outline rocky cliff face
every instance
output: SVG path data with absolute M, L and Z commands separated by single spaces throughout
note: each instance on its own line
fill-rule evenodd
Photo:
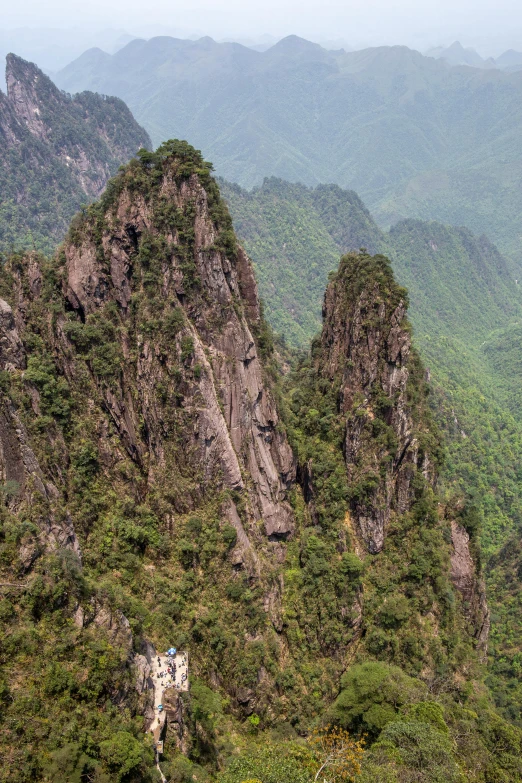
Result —
M 413 346 L 407 316 L 407 292 L 395 283 L 388 259 L 359 252 L 344 256 L 325 293 L 322 333 L 313 344 L 311 358 L 303 362 L 291 385 L 291 402 L 298 453 L 298 475 L 311 524 L 332 540 L 339 551 L 351 551 L 364 561 L 365 576 L 345 616 L 351 616 L 353 638 L 359 639 L 370 655 L 391 655 L 399 664 L 407 659 L 410 634 L 418 636 L 417 656 L 427 678 L 435 671 L 437 656 L 449 657 L 443 638 L 448 634 L 475 636 L 474 646 L 484 652 L 489 625 L 483 585 L 467 544 L 442 511 L 436 495 L 436 470 L 442 448 L 429 408 L 424 369 Z M 446 597 L 454 588 L 462 601 L 458 616 L 448 609 Z M 409 602 L 415 594 L 416 606 Z
M 452 551 L 451 558 L 451 581 L 455 588 L 460 594 L 463 600 L 464 614 L 470 623 L 483 662 L 487 662 L 488 641 L 491 623 L 490 613 L 487 602 L 485 585 L 483 577 L 478 574 L 477 564 L 472 557 L 469 534 L 459 522 L 451 519 L 451 528 Z
M 45 475 L 31 447 L 28 432 L 12 399 L 5 395 L 7 381 L 4 381 L 0 419 L 0 474 L 8 506 L 12 513 L 29 514 L 36 527 L 35 535 L 28 534 L 22 539 L 19 556 L 23 570 L 28 571 L 38 556 L 46 550 L 69 549 L 81 558 L 80 547 L 70 515 L 66 513 L 60 517 L 55 510 L 60 493 L 50 477 Z M 26 353 L 16 327 L 12 309 L 4 300 L 0 300 L 0 369 L 4 374 L 17 377 L 26 370 Z M 32 399 L 35 410 L 39 409 L 39 396 L 37 390 L 32 388 Z
M 78 314 L 80 323 L 88 324 L 116 303 L 121 355 L 129 357 L 118 382 L 102 388 L 103 405 L 132 459 L 143 473 L 148 488 L 161 480 L 169 466 L 168 445 L 164 442 L 167 414 L 155 391 L 160 385 L 167 400 L 179 394 L 178 406 L 184 411 L 183 449 L 201 483 L 195 492 L 202 496 L 211 488 L 241 492 L 247 501 L 245 515 L 253 534 L 281 540 L 293 533 L 292 511 L 284 498 L 294 476 L 293 458 L 286 439 L 278 429 L 278 412 L 264 375 L 253 333 L 261 327 L 257 289 L 250 262 L 239 246 L 227 255 L 219 246 L 220 228 L 212 218 L 208 195 L 196 173 L 186 177 L 167 167 L 151 192 L 132 192 L 122 177 L 122 191 L 103 215 L 86 219 L 63 249 L 65 305 Z M 169 344 L 160 349 L 147 324 L 156 319 L 154 334 L 171 324 Z M 239 516 L 232 499 L 225 506 L 232 524 Z M 193 500 L 179 493 L 177 506 L 191 507 Z M 190 236 L 190 259 L 182 237 Z M 181 359 L 181 385 L 175 373 Z
M 10 53 L 6 63 L 7 95 L 0 91 L 0 134 L 4 147 L 0 172 L 4 205 L 0 228 L 0 249 L 7 249 L 12 244 L 28 243 L 26 233 L 33 232 L 32 244 L 50 247 L 62 239 L 72 216 L 81 204 L 99 196 L 110 176 L 141 147 L 150 147 L 150 140 L 146 132 L 138 126 L 124 103 L 117 99 L 86 93 L 72 97 L 58 90 L 49 78 L 34 65 Z
M 49 111 L 53 113 L 65 103 L 63 97 L 46 76 L 32 64 L 10 53 L 6 61 L 6 77 L 7 95 L 4 103 L 10 109 L 15 120 L 28 129 L 31 134 L 42 140 L 46 139 L 50 132 L 50 127 L 46 125 L 42 116 L 42 112 Z M 2 132 L 7 135 L 7 128 L 2 127 Z
M 323 310 L 324 324 L 317 367 L 319 373 L 337 386 L 339 398 L 339 410 L 346 422 L 343 448 L 348 478 L 352 488 L 351 513 L 359 536 L 369 552 L 375 554 L 382 550 L 391 514 L 403 515 L 409 511 L 414 499 L 412 482 L 418 469 L 432 485 L 435 479 L 431 458 L 425 443 L 429 430 L 429 413 L 424 402 L 424 379 L 419 375 L 418 358 L 412 351 L 410 327 L 406 319 L 407 293 L 395 284 L 390 268 L 384 258 L 353 254 L 344 258 L 337 275 L 327 288 Z
M 389 528 L 395 533 L 401 520 L 416 512 L 420 497 L 432 495 L 437 479 L 436 469 L 440 454 L 440 444 L 427 403 L 428 389 L 418 355 L 412 346 L 411 328 L 407 319 L 407 292 L 396 284 L 387 258 L 359 253 L 343 257 L 338 271 L 326 290 L 323 310 L 324 326 L 316 353 L 315 368 L 319 376 L 333 384 L 343 428 L 343 451 L 349 487 L 350 526 L 355 538 L 355 545 L 373 555 L 383 552 Z M 481 657 L 486 655 L 490 621 L 483 580 L 472 557 L 469 535 L 461 524 L 433 505 L 432 513 L 451 540 L 448 562 L 450 581 L 462 599 L 462 611 L 471 626 Z

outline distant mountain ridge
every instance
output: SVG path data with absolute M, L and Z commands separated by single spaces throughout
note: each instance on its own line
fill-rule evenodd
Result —
M 522 52 L 511 49 L 505 52 L 499 57 L 495 61 L 498 67 L 502 68 L 508 71 L 513 70 L 522 70 Z
M 497 67 L 495 60 L 491 57 L 486 59 L 480 56 L 473 48 L 464 47 L 458 40 L 448 47 L 436 47 L 426 52 L 426 56 L 438 59 L 442 59 L 452 65 L 467 65 L 478 68 L 493 68 Z
M 118 98 L 107 98 L 87 92 L 72 97 L 63 93 L 35 65 L 9 53 L 6 62 L 7 95 L 0 91 L 0 138 L 4 147 L 0 163 L 0 187 L 2 194 L 0 209 L 0 251 L 21 245 L 49 250 L 63 238 L 69 221 L 80 206 L 94 199 L 102 192 L 109 177 L 141 147 L 150 147 L 150 138 L 144 129 L 139 126 L 124 103 Z
M 135 36 L 122 29 L 101 29 L 95 30 L 81 27 L 67 28 L 33 28 L 28 26 L 12 29 L 0 29 L 0 61 L 3 61 L 9 52 L 15 51 L 18 55 L 31 62 L 37 62 L 40 68 L 46 73 L 52 73 L 64 67 L 73 59 L 78 57 L 83 51 L 96 45 L 109 52 L 113 53 L 124 46 Z
M 467 226 L 476 234 L 485 233 L 520 265 L 522 260 L 519 244 L 519 206 L 522 200 L 522 76 L 491 69 L 451 66 L 442 59 L 433 59 L 405 47 L 380 47 L 355 52 L 331 51 L 292 35 L 262 53 L 234 43 L 219 44 L 208 38 L 192 41 L 164 37 L 133 41 L 113 56 L 104 56 L 98 51 L 89 51 L 55 76 L 59 86 L 71 92 L 87 89 L 120 96 L 149 131 L 155 144 L 171 136 L 190 139 L 215 164 L 218 174 L 249 189 L 270 175 L 311 185 L 329 181 L 358 192 L 383 227 L 409 217 Z
M 488 69 L 493 68 L 497 68 L 508 71 L 522 70 L 522 53 L 516 51 L 512 49 L 506 51 L 496 58 L 491 57 L 485 58 L 480 55 L 475 49 L 468 47 L 463 47 L 459 40 L 447 47 L 442 46 L 432 48 L 425 53 L 427 57 L 444 60 L 453 66 L 466 65 L 472 67 Z

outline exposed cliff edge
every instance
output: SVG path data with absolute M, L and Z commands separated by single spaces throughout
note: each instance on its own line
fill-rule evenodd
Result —
M 483 663 L 487 661 L 487 651 L 491 620 L 486 597 L 486 589 L 483 576 L 478 574 L 477 565 L 472 556 L 470 545 L 470 535 L 458 521 L 451 520 L 452 551 L 451 560 L 451 582 L 460 594 L 464 603 L 464 613 L 471 625 Z
M 346 255 L 326 290 L 323 309 L 324 324 L 315 364 L 318 374 L 333 383 L 338 394 L 338 408 L 345 426 L 343 450 L 350 490 L 350 509 L 355 535 L 372 555 L 382 551 L 392 517 L 401 518 L 413 511 L 423 486 L 430 492 L 436 488 L 438 463 L 441 456 L 441 444 L 427 402 L 429 392 L 420 358 L 412 346 L 411 327 L 407 319 L 408 292 L 396 284 L 388 260 L 382 256 L 371 257 L 363 253 Z M 469 622 L 482 660 L 486 659 L 490 620 L 484 581 L 471 552 L 469 534 L 461 522 L 451 518 L 447 535 L 451 535 L 450 562 L 450 581 L 461 597 L 463 614 Z M 448 520 L 442 520 L 441 525 L 448 526 Z M 463 503 L 456 503 L 461 513 Z
M 6 62 L 7 95 L 0 91 L 0 136 L 3 146 L 0 170 L 3 210 L 0 226 L 0 250 L 8 250 L 14 245 L 50 249 L 63 238 L 70 220 L 81 204 L 99 197 L 109 178 L 141 147 L 150 147 L 149 135 L 137 123 L 122 100 L 86 92 L 72 97 L 60 91 L 47 76 L 34 65 L 13 54 L 8 54 Z
M 28 514 L 38 531 L 36 536 L 26 535 L 21 542 L 19 557 L 22 569 L 28 572 L 38 556 L 47 549 L 52 551 L 62 548 L 69 548 L 81 559 L 80 548 L 71 517 L 68 513 L 56 515 L 56 503 L 60 493 L 51 479 L 45 475 L 31 447 L 29 437 L 16 406 L 10 398 L 2 394 L 0 413 L 0 474 L 8 506 L 11 512 L 19 514 Z M 12 309 L 5 301 L 0 299 L 0 371 L 17 376 L 26 371 L 26 353 L 16 328 Z M 39 397 L 37 390 L 32 388 L 33 405 L 38 409 Z M 7 382 L 4 378 L 4 393 Z
M 270 375 L 261 353 L 270 358 L 267 329 L 262 318 L 251 263 L 233 237 L 230 219 L 201 155 L 183 142 L 173 142 L 154 153 L 144 152 L 112 181 L 101 202 L 81 212 L 73 222 L 67 240 L 51 262 L 35 254 L 10 258 L 3 272 L 2 287 L 15 309 L 5 302 L 1 306 L 0 352 L 5 373 L 6 425 L 0 432 L 6 482 L 17 481 L 16 497 L 9 502 L 12 513 L 19 513 L 29 483 L 20 455 L 24 448 L 42 496 L 50 496 L 47 549 L 33 531 L 24 536 L 23 557 L 28 569 L 43 567 L 45 553 L 60 545 L 81 549 L 89 563 L 97 562 L 103 526 L 126 528 L 124 549 L 144 553 L 164 535 L 168 550 L 177 549 L 180 558 L 170 576 L 175 584 L 184 568 L 200 568 L 205 559 L 205 536 L 210 536 L 223 591 L 231 579 L 242 589 L 255 588 L 256 612 L 265 617 L 271 634 L 282 630 L 282 581 L 278 573 L 295 528 L 294 512 L 287 499 L 295 478 L 295 463 L 275 403 Z M 132 646 L 132 633 L 121 607 L 88 590 L 85 599 L 75 599 L 69 608 L 79 630 L 100 626 Z M 229 678 L 226 689 L 250 694 L 245 709 L 256 694 L 246 683 Z M 210 665 L 220 682 L 228 667 L 217 660 Z M 162 568 L 163 555 L 151 560 L 150 568 Z M 120 561 L 118 537 L 116 532 L 113 554 Z M 245 625 L 234 644 L 244 646 Z M 99 499 L 93 504 L 93 481 Z

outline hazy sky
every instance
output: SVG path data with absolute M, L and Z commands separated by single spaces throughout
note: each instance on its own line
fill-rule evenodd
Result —
M 355 46 L 402 43 L 419 48 L 460 39 L 464 45 L 475 45 L 489 55 L 509 47 L 522 49 L 522 0 L 144 0 L 35 0 L 0 0 L 0 27 L 69 27 L 76 25 L 123 28 L 136 35 L 144 25 L 162 25 L 188 33 L 199 32 L 217 37 L 260 37 L 264 34 L 280 36 L 292 33 L 313 39 L 343 39 Z

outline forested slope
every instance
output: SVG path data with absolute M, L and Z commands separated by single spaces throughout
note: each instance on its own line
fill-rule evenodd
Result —
M 162 757 L 163 772 L 173 780 L 311 783 L 322 762 L 312 729 L 332 725 L 351 736 L 352 772 L 365 781 L 448 783 L 522 780 L 522 733 L 496 714 L 482 676 L 489 626 L 472 509 L 459 491 L 441 496 L 436 483 L 443 446 L 431 410 L 424 366 L 412 344 L 405 289 L 396 283 L 388 259 L 363 252 L 345 254 L 326 291 L 322 334 L 283 382 L 260 305 L 251 263 L 236 239 L 227 209 L 201 155 L 184 142 L 171 141 L 154 153 L 143 151 L 112 179 L 101 199 L 74 218 L 65 242 L 51 259 L 32 253 L 10 255 L 0 273 L 0 468 L 4 479 L 0 523 L 0 700 L 1 779 L 7 782 L 85 780 L 107 783 L 157 781 L 149 730 L 157 719 L 148 675 L 152 656 L 172 643 L 189 651 L 191 686 L 187 696 L 174 693 Z M 365 750 L 352 743 L 364 733 Z
M 7 95 L 0 91 L 0 138 L 2 145 L 0 164 L 0 251 L 23 247 L 51 251 L 63 238 L 72 217 L 80 207 L 100 195 L 109 177 L 141 147 L 151 146 L 149 136 L 135 121 L 126 105 L 119 98 L 104 97 L 88 92 L 72 97 L 62 92 L 37 67 L 10 53 L 6 65 Z
M 266 180 L 261 187 L 249 192 L 236 185 L 220 180 L 221 190 L 231 209 L 236 230 L 246 244 L 254 262 L 267 317 L 274 329 L 292 345 L 306 347 L 320 327 L 322 299 L 328 273 L 338 267 L 339 248 L 354 249 L 365 247 L 372 253 L 385 248 L 385 239 L 355 192 L 341 190 L 338 186 L 324 185 L 313 189 L 272 178 Z
M 429 369 L 435 398 L 437 421 L 449 437 L 442 479 L 450 492 L 457 488 L 473 500 L 485 561 L 505 545 L 509 549 L 520 536 L 522 504 L 520 454 L 522 447 L 522 419 L 519 405 L 521 343 L 517 339 L 521 314 L 520 289 L 504 258 L 485 237 L 475 238 L 469 230 L 414 220 L 402 221 L 385 234 L 379 230 L 356 195 L 330 185 L 313 189 L 269 179 L 250 193 L 224 183 L 223 188 L 239 235 L 254 261 L 268 318 L 292 345 L 300 346 L 320 326 L 321 289 L 335 265 L 335 255 L 365 245 L 373 251 L 384 248 L 391 259 L 397 279 L 408 288 L 415 341 Z M 493 620 L 492 668 L 497 696 L 509 715 L 521 720 L 518 680 L 510 660 L 522 649 L 522 640 L 510 630 L 509 617 L 518 610 L 502 601 L 502 557 L 491 565 Z M 320 205 L 328 203 L 328 210 L 322 211 Z M 511 695 L 505 693 L 507 678 Z

